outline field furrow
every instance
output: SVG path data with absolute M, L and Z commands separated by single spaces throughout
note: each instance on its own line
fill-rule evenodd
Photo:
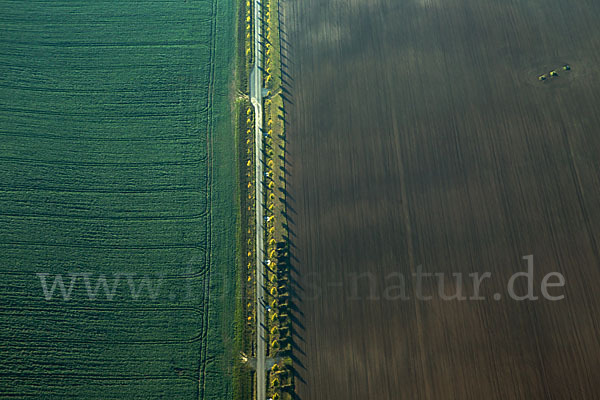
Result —
M 230 397 L 232 356 L 224 344 L 233 337 L 233 311 L 235 283 L 236 177 L 229 99 L 233 66 L 235 1 L 197 0 L 136 1 L 34 0 L 26 2 L 0 0 L 0 253 L 0 270 L 4 278 L 0 283 L 0 397 L 60 399 L 69 398 L 91 399 L 154 398 L 214 400 Z

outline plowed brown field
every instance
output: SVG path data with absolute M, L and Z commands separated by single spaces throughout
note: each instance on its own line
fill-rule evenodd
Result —
M 286 49 L 288 150 L 290 232 L 296 275 L 296 341 L 297 393 L 301 400 L 395 399 L 594 399 L 600 397 L 600 294 L 600 227 L 600 3 L 595 1 L 389 0 L 287 0 L 285 6 L 283 45 Z M 457 273 L 490 272 L 493 276 L 481 286 L 485 301 L 441 301 L 431 280 L 426 280 L 424 293 L 435 295 L 431 301 L 415 301 L 415 282 L 409 279 L 419 264 L 428 272 Z M 515 301 L 506 297 L 506 284 L 512 274 L 525 270 L 524 255 L 534 255 L 536 293 L 543 275 L 556 270 L 566 278 L 563 301 Z M 407 276 L 406 291 L 411 300 L 385 300 L 386 277 L 395 272 Z M 568 63 L 573 69 L 541 83 L 537 76 Z M 357 291 L 353 285 L 356 273 L 370 273 L 374 281 L 360 280 Z

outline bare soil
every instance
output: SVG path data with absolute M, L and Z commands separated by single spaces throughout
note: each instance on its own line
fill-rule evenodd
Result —
M 600 397 L 600 296 L 596 287 L 600 282 L 600 112 L 600 3 L 595 1 L 393 0 L 286 0 L 284 4 L 283 65 L 287 73 L 286 115 L 288 146 L 288 210 L 295 271 L 296 385 L 299 399 L 592 399 Z M 407 280 L 408 301 L 385 299 L 386 277 L 395 272 L 410 278 L 419 264 L 428 272 L 458 273 L 491 272 L 493 277 L 481 286 L 485 301 L 441 301 L 430 279 L 423 292 L 434 295 L 432 301 L 415 301 L 415 283 Z M 564 301 L 517 302 L 506 298 L 506 283 L 511 275 L 526 268 L 522 256 L 534 254 L 536 288 L 545 274 L 556 271 L 565 275 Z M 362 281 L 357 293 L 352 284 L 355 273 L 370 273 L 374 278 L 375 291 Z M 542 84 L 537 77 L 567 63 L 573 68 Z M 502 293 L 502 300 L 491 299 L 494 293 Z

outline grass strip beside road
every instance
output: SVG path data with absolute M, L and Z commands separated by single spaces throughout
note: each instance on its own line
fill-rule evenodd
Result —
M 254 310 L 254 289 L 253 284 L 254 258 L 253 254 L 255 233 L 254 212 L 254 200 L 253 191 L 254 177 L 252 173 L 253 147 L 254 149 L 253 120 L 247 111 L 252 108 L 249 101 L 249 78 L 251 67 L 251 57 L 252 45 L 251 38 L 252 24 L 248 19 L 252 11 L 251 3 L 246 0 L 237 0 L 237 33 L 235 69 L 235 132 L 236 148 L 238 191 L 237 214 L 238 214 L 236 263 L 237 267 L 236 282 L 235 341 L 235 357 L 233 383 L 233 400 L 244 400 L 254 398 L 253 374 L 251 368 L 243 359 L 243 355 L 251 357 L 253 352 L 254 330 L 253 320 Z

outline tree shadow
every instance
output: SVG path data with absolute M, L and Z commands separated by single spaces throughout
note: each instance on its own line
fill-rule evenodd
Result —
M 306 368 L 301 359 L 306 359 L 305 347 L 306 343 L 303 336 L 305 331 L 304 321 L 305 317 L 302 307 L 305 290 L 300 280 L 301 276 L 300 261 L 297 256 L 298 250 L 296 241 L 297 236 L 294 230 L 296 222 L 293 216 L 298 214 L 295 207 L 296 200 L 289 190 L 289 183 L 290 170 L 293 166 L 289 159 L 289 154 L 287 134 L 289 125 L 289 107 L 294 105 L 293 99 L 294 81 L 290 67 L 295 65 L 293 58 L 293 46 L 290 42 L 286 26 L 284 11 L 285 4 L 279 1 L 277 11 L 279 19 L 279 25 L 278 29 L 280 44 L 279 52 L 281 68 L 281 90 L 279 94 L 283 104 L 279 108 L 278 118 L 283 121 L 284 129 L 284 134 L 278 136 L 283 141 L 282 152 L 278 157 L 283 161 L 281 167 L 283 187 L 278 187 L 279 193 L 278 197 L 284 206 L 282 212 L 284 219 L 283 223 L 288 249 L 287 257 L 289 284 L 288 290 L 289 296 L 288 304 L 291 323 L 291 357 L 293 365 L 293 377 L 303 384 L 307 384 L 304 375 Z M 295 399 L 300 399 L 296 392 L 291 395 Z

